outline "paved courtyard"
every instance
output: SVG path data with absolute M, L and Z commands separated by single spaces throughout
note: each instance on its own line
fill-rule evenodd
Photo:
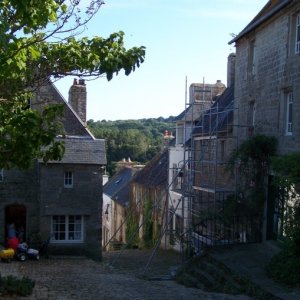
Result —
M 22 263 L 17 261 L 9 263 L 0 263 L 0 271 L 3 276 L 11 274 L 19 277 L 26 276 L 34 279 L 36 283 L 33 294 L 29 297 L 24 298 L 20 297 L 14 299 L 62 300 L 75 299 L 113 299 L 129 299 L 133 300 L 152 299 L 177 300 L 184 299 L 192 300 L 201 299 L 249 299 L 248 297 L 242 296 L 234 296 L 221 294 L 207 293 L 198 289 L 187 288 L 171 280 L 167 280 L 163 275 L 170 274 L 170 270 L 180 263 L 180 256 L 170 252 L 166 252 L 162 254 L 155 255 L 153 260 L 145 272 L 145 267 L 151 256 L 151 252 L 138 250 L 133 250 L 120 253 L 116 252 L 112 253 L 104 253 L 104 258 L 102 262 L 96 262 L 92 260 L 81 257 L 52 257 L 38 261 L 27 261 Z

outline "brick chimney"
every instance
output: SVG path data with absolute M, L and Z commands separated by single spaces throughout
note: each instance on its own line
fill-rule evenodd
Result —
M 77 114 L 84 123 L 86 122 L 86 113 L 87 99 L 87 95 L 85 81 L 82 79 L 76 80 L 78 79 L 74 79 L 73 84 L 70 89 L 69 92 L 69 97 L 68 101 Z
M 236 54 L 234 53 L 230 53 L 228 57 L 227 70 L 227 87 L 231 87 L 229 86 L 234 85 L 235 79 L 235 70 Z

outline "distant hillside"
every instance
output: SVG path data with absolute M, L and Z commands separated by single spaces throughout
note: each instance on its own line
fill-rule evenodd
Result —
M 162 144 L 162 139 L 163 135 L 166 130 L 175 134 L 175 124 L 173 123 L 174 117 L 165 118 L 162 117 L 145 119 L 108 121 L 104 120 L 100 121 L 89 120 L 87 123 L 89 128 L 96 138 L 102 138 L 106 140 L 107 152 L 107 158 L 108 162 L 107 167 L 107 171 L 112 175 L 115 169 L 115 163 L 123 159 L 124 158 L 141 163 L 145 163 L 152 159 L 155 154 L 159 152 Z

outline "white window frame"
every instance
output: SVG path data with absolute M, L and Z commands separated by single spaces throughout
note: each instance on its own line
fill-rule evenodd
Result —
M 80 215 L 54 215 L 51 219 L 51 243 L 83 243 L 84 239 L 84 217 Z
M 295 41 L 295 53 L 298 54 L 300 53 L 300 15 L 299 13 L 296 17 L 296 24 Z
M 177 124 L 176 127 L 176 144 L 183 144 L 184 142 L 184 124 Z
M 73 172 L 71 171 L 65 171 L 64 174 L 64 187 L 67 188 L 72 188 L 73 186 Z
M 294 99 L 293 92 L 289 92 L 287 95 L 286 100 L 286 135 L 292 135 L 293 133 L 293 101 Z

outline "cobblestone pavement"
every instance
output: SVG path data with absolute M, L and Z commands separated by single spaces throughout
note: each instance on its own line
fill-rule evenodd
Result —
M 124 300 L 128 299 L 133 300 L 152 300 L 167 299 L 177 300 L 186 299 L 190 300 L 199 299 L 249 299 L 248 297 L 209 293 L 197 289 L 187 288 L 163 277 L 159 275 L 169 273 L 173 266 L 179 263 L 179 257 L 171 253 L 167 253 L 156 255 L 150 265 L 150 268 L 145 272 L 145 266 L 151 254 L 150 252 L 138 250 L 134 250 L 121 253 L 104 253 L 104 258 L 102 262 L 98 262 L 82 257 L 52 257 L 38 261 L 30 261 L 22 262 L 14 261 L 10 263 L 0 263 L 0 271 L 2 276 L 13 275 L 20 277 L 25 276 L 35 280 L 35 287 L 33 293 L 30 297 L 16 297 L 12 299 L 45 300 L 67 300 L 71 299 L 94 300 L 108 300 L 120 299 Z M 141 278 L 141 274 L 147 275 Z

